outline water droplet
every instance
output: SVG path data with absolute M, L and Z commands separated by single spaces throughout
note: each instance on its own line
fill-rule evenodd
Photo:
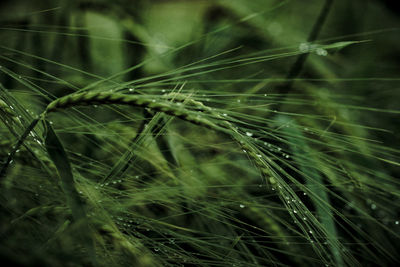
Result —
M 134 90 L 134 88 L 129 88 L 129 92 L 133 92 Z
M 373 203 L 372 205 L 371 203 L 371 209 L 374 210 L 375 210 L 377 206 L 375 206 L 377 205 Z
M 237 102 L 240 103 L 241 101 L 242 100 L 238 99 Z
M 328 53 L 325 49 L 321 48 L 317 48 L 316 53 L 317 55 L 322 56 L 327 56 L 328 54 Z
M 395 221 L 395 224 L 398 225 L 399 225 L 399 221 Z
M 164 93 L 167 91 L 164 89 L 162 89 L 161 92 Z
M 296 214 L 297 214 L 297 211 L 295 210 L 292 211 Z
M 310 232 L 308 233 L 313 234 L 313 231 L 311 230 L 308 231 Z
M 245 208 L 245 205 L 241 204 L 238 206 L 241 208 Z
M 250 132 L 246 132 L 246 135 L 250 137 L 254 136 L 252 135 L 254 134 Z
M 299 46 L 299 51 L 303 53 L 308 52 L 310 49 L 310 44 L 306 43 L 301 43 Z

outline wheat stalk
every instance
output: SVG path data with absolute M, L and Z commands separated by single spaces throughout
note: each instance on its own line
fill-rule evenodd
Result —
M 254 162 L 264 177 L 271 177 L 270 169 L 264 159 L 263 153 L 252 144 L 248 137 L 243 135 L 234 125 L 225 119 L 211 108 L 198 101 L 191 99 L 184 95 L 177 93 L 168 94 L 163 98 L 171 101 L 166 101 L 147 96 L 139 95 L 129 95 L 112 92 L 82 92 L 75 93 L 56 99 L 47 106 L 45 114 L 70 107 L 85 105 L 106 104 L 120 104 L 147 108 L 158 112 L 162 112 L 169 115 L 180 118 L 191 123 L 209 128 L 230 135 L 240 146 Z M 208 114 L 218 119 L 215 123 L 207 119 L 203 114 Z M 186 108 L 182 103 L 188 104 L 198 110 L 198 112 L 193 112 Z
M 60 98 L 50 103 L 47 107 L 45 113 L 45 115 L 58 109 L 62 109 L 75 106 L 100 104 L 118 104 L 134 106 L 147 108 L 155 111 L 162 112 L 169 115 L 180 118 L 186 121 L 218 131 L 227 133 L 226 129 L 223 128 L 205 118 L 200 114 L 195 114 L 176 104 L 164 101 L 160 101 L 154 98 L 144 96 L 132 95 L 128 95 L 111 92 L 84 92 L 80 93 L 74 93 Z

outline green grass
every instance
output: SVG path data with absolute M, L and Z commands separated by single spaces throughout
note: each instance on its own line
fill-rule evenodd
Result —
M 339 1 L 315 1 L 303 5 L 294 1 L 140 1 L 100 2 L 38 1 L 37 5 L 22 0 L 1 4 L 0 51 L 0 204 L 0 258 L 3 263 L 25 266 L 391 266 L 399 262 L 400 197 L 399 170 L 398 81 L 398 18 L 379 1 L 346 3 Z

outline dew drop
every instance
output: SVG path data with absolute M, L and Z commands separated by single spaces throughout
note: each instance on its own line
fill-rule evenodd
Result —
M 252 135 L 254 134 L 250 132 L 246 132 L 246 135 L 250 137 L 254 136 Z
M 398 225 L 399 225 L 399 221 L 395 221 L 395 224 Z
M 301 43 L 299 46 L 299 51 L 304 53 L 309 51 L 310 49 L 310 45 L 307 43 Z
M 327 56 L 328 54 L 328 53 L 325 49 L 321 48 L 319 48 L 316 50 L 316 54 L 320 56 Z
M 245 205 L 241 204 L 238 206 L 241 208 L 245 208 Z

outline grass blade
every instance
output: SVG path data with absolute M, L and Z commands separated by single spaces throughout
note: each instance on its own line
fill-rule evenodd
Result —
M 61 142 L 55 132 L 53 128 L 48 121 L 45 121 L 45 125 L 47 130 L 47 135 L 45 141 L 47 151 L 51 159 L 55 165 L 61 180 L 61 185 L 66 197 L 68 205 L 71 210 L 73 218 L 75 222 L 81 224 L 81 231 L 80 236 L 91 257 L 92 264 L 97 266 L 94 245 L 90 233 L 91 232 L 88 224 L 84 205 L 75 187 L 74 180 L 69 160 Z

